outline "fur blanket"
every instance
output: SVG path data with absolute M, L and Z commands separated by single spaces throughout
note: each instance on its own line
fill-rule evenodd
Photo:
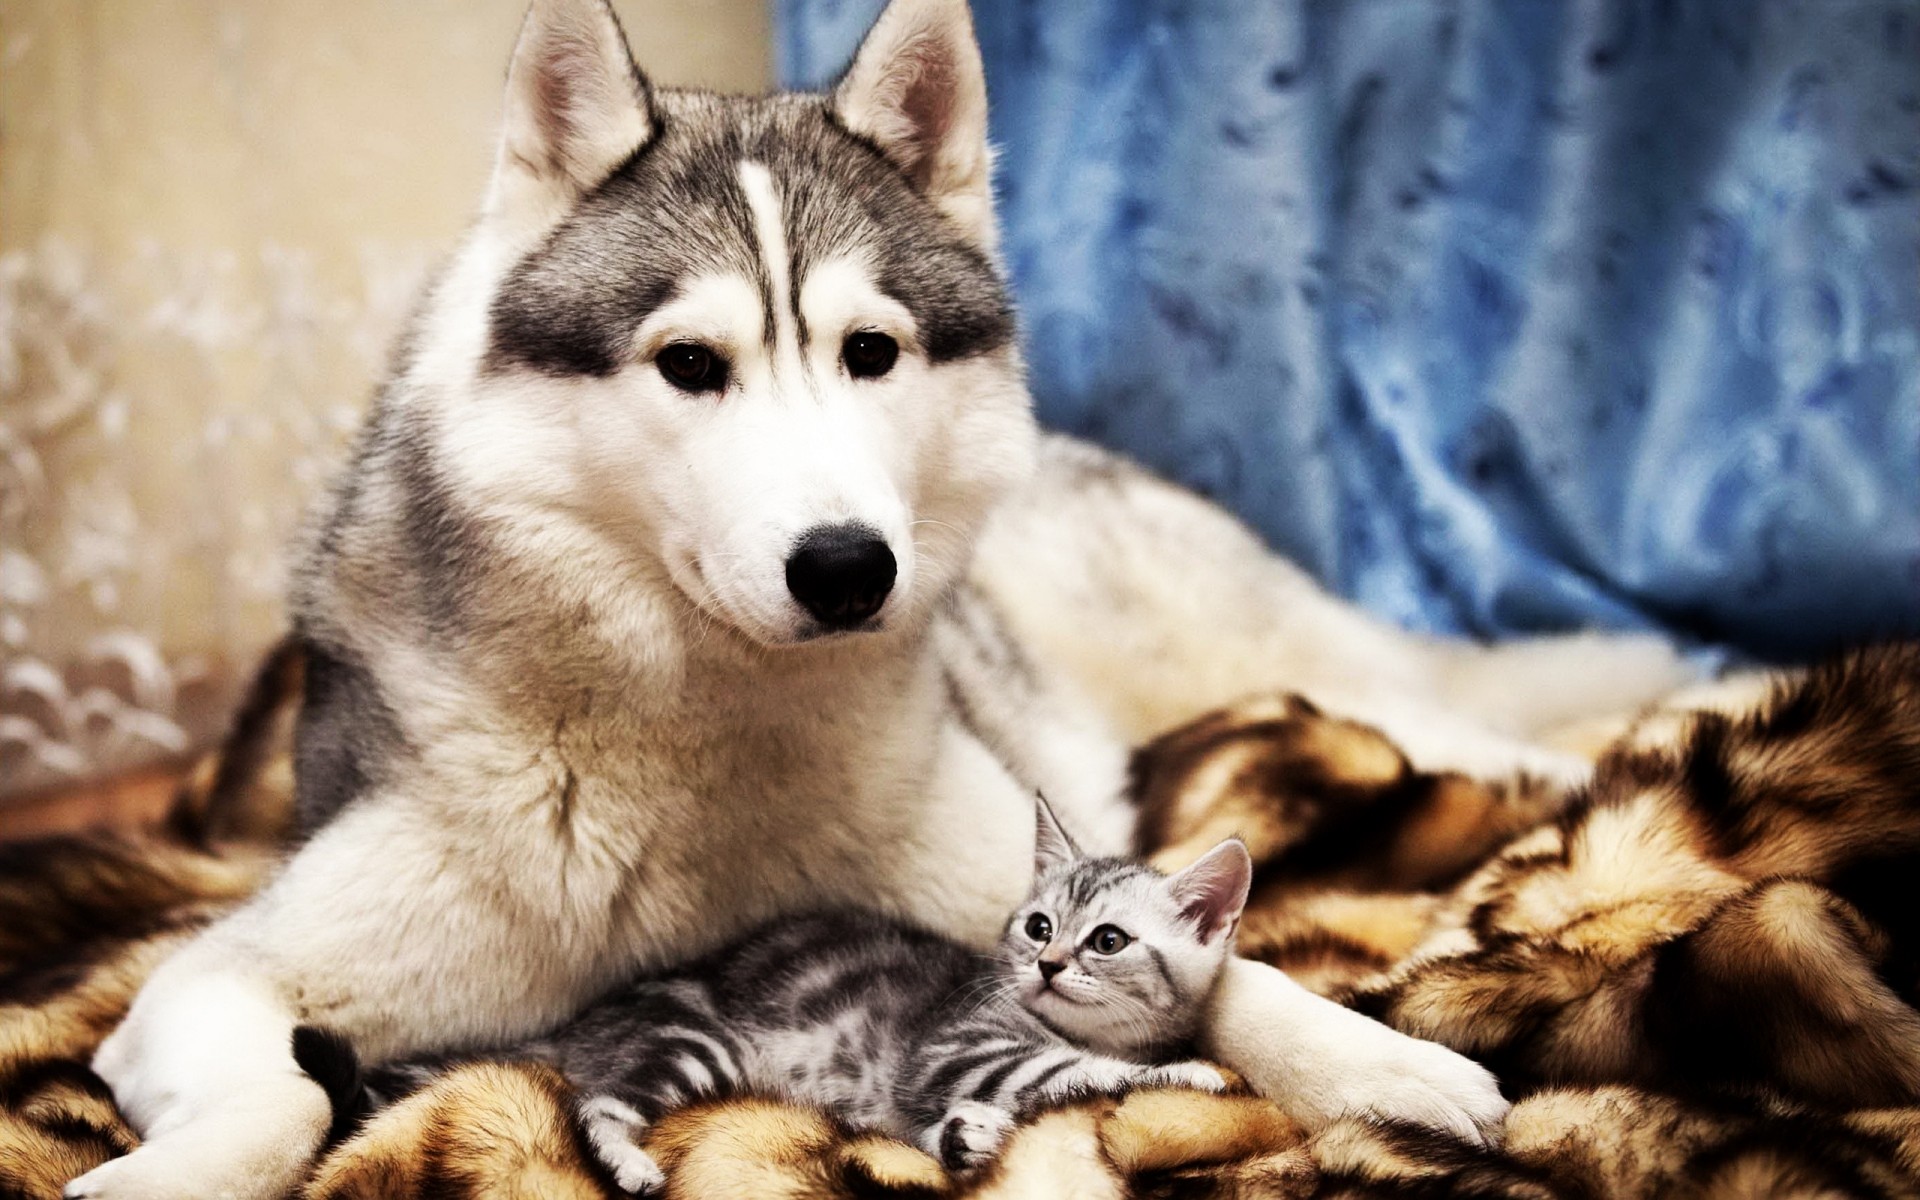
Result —
M 999 1162 L 976 1178 L 953 1179 L 911 1146 L 847 1130 L 818 1113 L 751 1098 L 704 1105 L 661 1121 L 649 1139 L 676 1196 L 857 1197 L 1912 1195 L 1920 1192 L 1920 874 L 1920 645 L 1858 653 L 1728 708 L 1652 714 L 1610 747 L 1588 789 L 1567 798 L 1531 782 L 1420 774 L 1378 733 L 1282 696 L 1211 715 L 1143 747 L 1135 764 L 1146 852 L 1177 866 L 1232 831 L 1246 838 L 1259 866 L 1239 948 L 1404 1030 L 1443 1042 L 1495 1068 L 1516 1103 L 1499 1150 L 1464 1145 L 1419 1129 L 1351 1120 L 1308 1134 L 1258 1097 L 1149 1091 L 1044 1113 L 1018 1131 Z M 0 1196 L 55 1197 L 63 1181 L 134 1143 L 86 1061 L 151 966 L 203 922 L 247 895 L 274 865 L 285 788 L 261 783 L 285 768 L 244 740 L 184 792 L 171 829 L 149 835 L 55 840 L 0 848 Z M 306 1190 L 310 1197 L 615 1196 L 567 1115 L 565 1081 L 538 1065 L 470 1065 L 373 1119 L 329 1150 Z M 253 714 L 271 713 L 299 664 L 278 663 Z

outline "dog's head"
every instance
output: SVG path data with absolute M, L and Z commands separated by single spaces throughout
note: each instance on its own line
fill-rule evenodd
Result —
M 766 646 L 803 642 L 825 633 L 897 627 L 923 617 L 966 563 L 974 534 L 996 500 L 1031 469 L 1034 435 L 1009 301 L 997 266 L 982 67 L 964 0 L 894 0 L 832 91 L 752 99 L 655 89 L 639 71 L 606 0 L 535 0 L 512 57 L 497 164 L 482 217 L 425 314 L 409 374 L 429 400 L 440 466 L 464 498 L 566 522 L 667 576 L 700 609 Z

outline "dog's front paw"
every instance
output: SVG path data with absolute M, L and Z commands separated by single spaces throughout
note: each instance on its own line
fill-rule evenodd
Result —
M 134 1163 L 129 1170 L 129 1162 L 141 1151 L 137 1149 L 128 1155 L 108 1161 L 68 1183 L 62 1193 L 63 1200 L 108 1200 L 115 1197 L 128 1197 L 163 1196 L 170 1193 L 154 1191 L 139 1179 L 140 1164 Z M 170 1194 L 187 1195 L 186 1191 L 178 1191 Z M 125 1186 L 116 1187 L 116 1180 Z
M 61 1194 L 70 1200 L 280 1200 L 299 1186 L 326 1131 L 331 1112 L 327 1096 L 302 1075 L 294 1079 L 265 1079 L 237 1086 L 221 1102 L 182 1122 L 156 1122 L 164 1131 L 122 1157 L 106 1162 L 70 1182 Z
M 1336 1114 L 1359 1113 L 1436 1128 L 1475 1143 L 1496 1142 L 1510 1106 L 1493 1075 L 1478 1063 L 1440 1045 L 1374 1025 L 1379 1032 L 1357 1047 L 1334 1082 L 1331 1106 Z
M 1226 1064 L 1308 1129 L 1319 1128 L 1346 1114 L 1365 1115 L 1426 1125 L 1478 1143 L 1495 1139 L 1509 1107 L 1492 1074 L 1476 1063 L 1439 1045 L 1416 1039 L 1310 992 L 1268 965 L 1231 959 L 1218 984 L 1201 1050 Z
M 67 1184 L 61 1195 L 67 1200 L 276 1200 L 298 1185 L 302 1162 L 272 1162 L 246 1153 L 251 1147 L 207 1137 L 190 1127 L 144 1144 L 121 1158 L 110 1160 Z
M 1005 1110 L 974 1102 L 965 1102 L 950 1109 L 937 1128 L 938 1156 L 950 1170 L 969 1170 L 992 1160 L 1015 1124 L 1013 1116 Z

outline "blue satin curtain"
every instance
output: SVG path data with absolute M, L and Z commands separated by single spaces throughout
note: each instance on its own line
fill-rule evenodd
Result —
M 1801 655 L 1861 637 L 1920 631 L 1920 0 L 974 0 L 990 85 L 1002 215 L 1039 410 L 1045 422 L 1120 448 L 1219 498 L 1341 592 L 1410 627 L 1487 636 L 1589 625 L 1670 629 L 1694 641 L 1769 655 Z M 877 0 L 776 0 L 782 70 L 789 83 L 814 87 L 836 76 L 880 6 Z

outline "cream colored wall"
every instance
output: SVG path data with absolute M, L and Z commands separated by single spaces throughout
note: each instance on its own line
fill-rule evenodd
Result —
M 362 409 L 396 326 L 425 270 L 461 231 L 487 175 L 499 89 L 523 0 L 0 0 L 0 799 L 186 750 L 215 736 L 238 678 L 281 626 L 284 547 Z M 659 82 L 758 91 L 771 76 L 769 23 L 763 0 L 615 0 L 643 67 Z

